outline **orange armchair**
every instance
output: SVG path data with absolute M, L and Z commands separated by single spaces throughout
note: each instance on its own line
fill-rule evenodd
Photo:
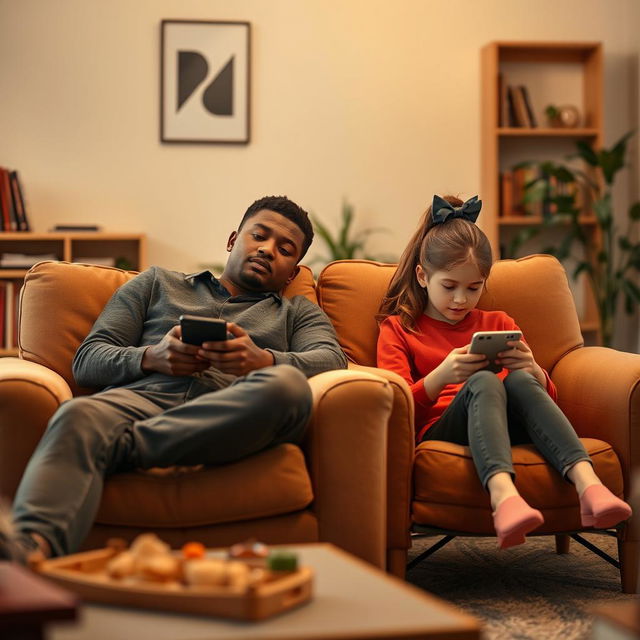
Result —
M 640 451 L 636 440 L 640 423 L 640 356 L 599 347 L 584 347 L 575 306 L 562 265 L 552 256 L 537 255 L 517 260 L 498 261 L 494 266 L 479 305 L 483 309 L 503 309 L 518 322 L 539 363 L 549 372 L 558 389 L 558 403 L 573 424 L 593 460 L 598 475 L 615 494 L 628 500 L 632 473 L 640 464 Z M 389 569 L 401 576 L 404 572 L 411 530 L 448 535 L 494 535 L 489 498 L 479 482 L 468 447 L 437 441 L 421 443 L 414 452 L 414 432 L 410 393 L 405 381 L 389 371 L 385 374 L 397 397 L 389 424 L 387 506 L 387 556 Z M 375 315 L 396 266 L 358 260 L 333 262 L 323 270 L 316 284 L 321 305 L 334 323 L 341 345 L 355 370 L 364 371 L 375 365 L 378 329 Z M 516 484 L 525 499 L 544 514 L 545 523 L 538 533 L 556 535 L 558 553 L 568 551 L 569 536 L 582 530 L 576 493 L 542 457 L 532 445 L 513 446 Z M 638 564 L 638 533 L 633 523 L 640 515 L 635 513 L 631 520 L 616 527 L 623 591 L 637 592 Z
M 287 443 L 232 464 L 214 468 L 177 468 L 117 474 L 107 479 L 100 510 L 84 547 L 102 546 L 109 537 L 118 536 L 130 539 L 142 531 L 154 530 L 175 547 L 192 538 L 211 546 L 228 545 L 252 536 L 269 543 L 328 541 L 333 543 L 382 568 L 385 562 L 386 528 L 384 501 L 386 490 L 385 468 L 388 420 L 392 409 L 393 393 L 388 381 L 372 373 L 340 370 L 322 373 L 310 379 L 315 406 L 303 448 Z M 19 358 L 0 358 L 0 495 L 13 496 L 24 469 L 52 414 L 65 400 L 94 390 L 78 388 L 71 374 L 71 359 L 113 291 L 136 273 L 111 268 L 45 261 L 30 269 L 21 294 L 19 326 Z M 312 273 L 304 267 L 284 295 L 305 295 L 317 303 Z

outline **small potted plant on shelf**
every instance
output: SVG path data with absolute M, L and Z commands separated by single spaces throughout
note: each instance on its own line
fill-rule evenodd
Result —
M 630 315 L 640 303 L 640 291 L 637 280 L 640 269 L 640 242 L 638 238 L 638 222 L 640 218 L 640 201 L 631 205 L 624 220 L 614 214 L 612 191 L 615 178 L 619 171 L 624 168 L 628 140 L 633 135 L 633 131 L 626 134 L 609 149 L 596 150 L 585 141 L 577 141 L 577 154 L 569 158 L 580 157 L 590 169 L 584 171 L 562 163 L 547 162 L 533 163 L 539 170 L 538 176 L 525 185 L 525 202 L 543 202 L 543 223 L 538 227 L 523 230 L 519 239 L 512 243 L 511 249 L 546 228 L 553 227 L 560 240 L 544 250 L 562 260 L 573 256 L 577 262 L 572 275 L 575 280 L 582 272 L 586 275 L 598 309 L 601 339 L 604 346 L 611 346 L 615 316 L 620 299 L 624 299 L 624 308 Z M 594 215 L 595 235 L 584 223 L 584 215 Z M 576 246 L 583 250 L 577 254 L 573 253 Z

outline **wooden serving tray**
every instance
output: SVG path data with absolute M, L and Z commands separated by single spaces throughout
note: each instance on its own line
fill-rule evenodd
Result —
M 148 581 L 133 583 L 112 578 L 105 571 L 106 564 L 118 552 L 110 547 L 46 560 L 34 567 L 40 574 L 81 596 L 84 600 L 117 606 L 153 609 L 253 621 L 261 620 L 283 612 L 307 602 L 312 597 L 313 571 L 310 567 L 299 567 L 295 572 L 271 573 L 268 580 L 244 589 L 228 586 L 189 586 Z

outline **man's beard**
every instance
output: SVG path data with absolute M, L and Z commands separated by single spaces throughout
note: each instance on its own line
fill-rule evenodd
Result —
M 248 290 L 257 291 L 264 291 L 265 289 L 263 284 L 260 278 L 255 275 L 243 271 L 239 274 L 239 278 L 242 283 Z

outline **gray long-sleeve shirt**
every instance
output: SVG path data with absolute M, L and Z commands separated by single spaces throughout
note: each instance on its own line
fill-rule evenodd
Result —
M 300 369 L 307 377 L 328 370 L 346 367 L 347 361 L 338 344 L 332 325 L 322 310 L 302 295 L 287 299 L 275 293 L 260 293 L 232 296 L 209 271 L 187 275 L 152 266 L 123 285 L 114 293 L 76 353 L 72 365 L 73 374 L 78 384 L 85 387 L 142 386 L 173 378 L 162 373 L 146 374 L 141 367 L 142 356 L 147 346 L 155 344 L 176 324 L 181 313 L 219 318 L 236 323 L 247 332 L 256 345 L 271 352 L 276 364 L 290 364 Z M 226 386 L 235 377 L 211 368 L 199 375 L 213 386 Z

